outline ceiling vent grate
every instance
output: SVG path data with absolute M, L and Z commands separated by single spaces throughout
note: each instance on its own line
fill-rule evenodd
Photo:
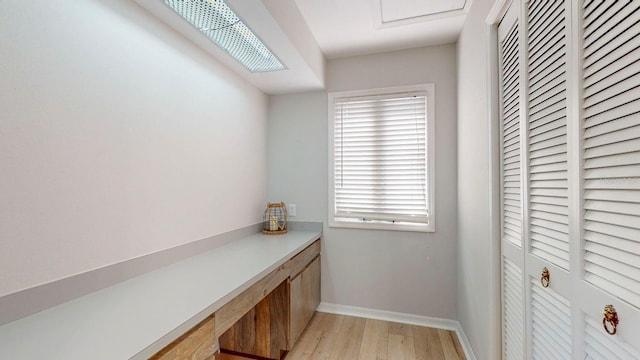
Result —
M 261 72 L 281 70 L 287 69 L 266 46 L 242 21 L 227 5 L 223 0 L 163 0 L 167 5 L 193 25 L 238 61 L 251 72 Z

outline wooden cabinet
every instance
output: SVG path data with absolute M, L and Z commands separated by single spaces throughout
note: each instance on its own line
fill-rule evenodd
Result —
M 307 247 L 295 256 L 285 264 L 286 268 L 289 269 L 289 277 L 292 279 L 298 276 L 320 253 L 320 240 L 318 240 L 313 243 Z
M 308 324 L 320 302 L 320 239 L 299 253 L 281 267 L 277 275 L 270 274 L 265 279 L 272 278 L 282 282 L 277 287 L 265 286 L 261 292 L 246 291 L 216 312 L 217 321 L 215 334 L 221 334 L 219 339 L 221 351 L 232 354 L 244 354 L 265 359 L 281 359 L 285 353 L 291 349 Z M 245 295 L 253 294 L 252 298 L 254 302 L 247 300 Z M 227 312 L 234 316 L 222 316 Z M 274 281 L 262 281 L 270 284 Z
M 287 281 L 284 281 L 254 307 L 248 311 L 245 315 L 228 329 L 219 339 L 221 349 L 228 352 L 248 354 L 262 358 L 275 359 L 280 359 L 287 348 L 287 337 L 289 318 L 289 291 Z
M 216 318 L 216 323 L 215 330 L 216 334 L 222 334 L 234 325 L 246 314 L 280 285 L 284 281 L 290 276 L 286 266 L 282 265 L 263 278 L 255 284 L 234 298 L 215 312 Z
M 309 322 L 320 302 L 320 239 L 313 243 L 219 308 L 215 313 L 152 357 L 151 360 L 214 360 L 215 342 L 218 337 L 221 352 L 229 354 L 245 354 L 253 358 L 280 360 L 291 349 Z
M 314 260 L 299 274 L 289 281 L 290 295 L 290 305 L 289 350 L 291 349 L 309 322 L 320 302 L 320 257 L 316 256 Z
M 150 358 L 150 360 L 210 360 L 214 359 L 215 343 L 215 334 L 214 336 L 215 320 L 213 315 L 206 319 L 179 338 L 167 346 L 162 350 Z

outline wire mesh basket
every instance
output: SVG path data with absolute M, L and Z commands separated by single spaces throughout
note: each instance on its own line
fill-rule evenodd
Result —
M 283 234 L 287 233 L 287 222 L 288 214 L 286 206 L 283 201 L 279 203 L 268 203 L 263 218 L 263 229 L 261 233 L 271 235 Z

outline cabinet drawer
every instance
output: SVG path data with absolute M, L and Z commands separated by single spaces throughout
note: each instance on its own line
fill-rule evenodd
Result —
M 149 359 L 152 360 L 208 360 L 214 358 L 215 339 L 214 326 L 215 322 L 213 314 L 156 354 Z
M 290 278 L 296 277 L 299 273 L 305 269 L 309 263 L 317 257 L 320 253 L 320 239 L 318 239 L 301 252 L 286 263 L 286 265 L 289 270 Z

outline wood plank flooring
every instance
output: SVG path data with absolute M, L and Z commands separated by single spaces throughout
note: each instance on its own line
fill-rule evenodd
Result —
M 340 360 L 465 360 L 464 353 L 455 333 L 451 331 L 383 321 L 316 312 L 308 327 L 303 333 L 291 352 L 287 355 L 286 360 L 305 360 L 309 359 Z M 216 356 L 216 360 L 239 360 L 244 358 L 222 356 Z

